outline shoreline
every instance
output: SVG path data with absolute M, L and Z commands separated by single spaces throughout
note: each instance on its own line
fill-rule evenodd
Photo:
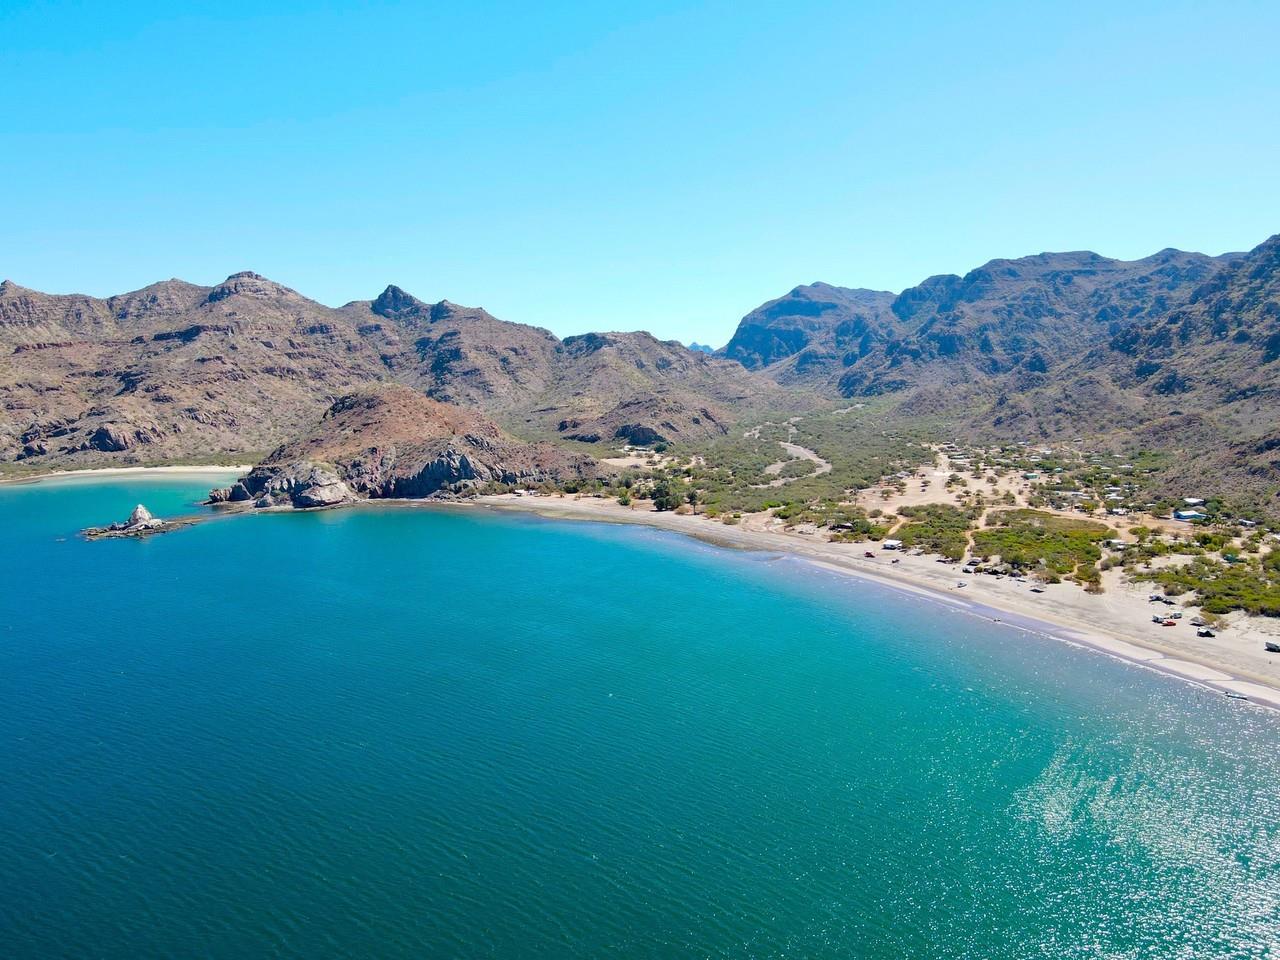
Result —
M 162 465 L 156 466 L 105 467 L 70 470 L 57 470 L 23 476 L 4 477 L 0 479 L 0 485 L 19 484 L 61 479 L 72 479 L 80 477 L 103 477 L 133 475 L 202 475 L 216 473 L 231 473 L 244 474 L 252 469 L 252 465 Z
M 952 609 L 1041 636 L 1076 645 L 1221 693 L 1243 696 L 1251 703 L 1280 711 L 1280 656 L 1261 653 L 1263 638 L 1280 637 L 1280 625 L 1238 615 L 1215 640 L 1197 640 L 1181 635 L 1160 634 L 1158 640 L 1143 635 L 1150 609 L 1140 588 L 1113 579 L 1104 595 L 1089 595 L 1076 585 L 1064 583 L 1047 587 L 1045 593 L 1031 594 L 1028 585 L 981 575 L 962 576 L 958 566 L 937 563 L 937 557 L 885 552 L 874 543 L 836 543 L 781 528 L 781 522 L 753 514 L 741 524 L 726 525 L 704 516 L 624 507 L 612 500 L 566 496 L 519 496 L 509 494 L 482 496 L 460 501 L 400 500 L 363 500 L 351 506 L 399 506 L 489 510 L 539 516 L 548 519 L 640 525 L 671 532 L 722 548 L 781 554 L 835 574 L 857 578 L 943 604 Z M 247 472 L 248 466 L 193 465 L 178 466 L 95 468 L 0 480 L 0 484 L 27 483 L 82 477 L 95 478 L 140 474 L 170 476 Z
M 701 516 L 631 509 L 606 500 L 499 495 L 481 497 L 451 506 L 474 506 L 501 512 L 532 514 L 549 519 L 622 523 L 647 526 L 690 537 L 723 548 L 780 553 L 829 572 L 877 583 L 987 620 L 1099 652 L 1132 665 L 1143 667 L 1219 693 L 1242 695 L 1251 703 L 1280 711 L 1280 656 L 1274 656 L 1276 669 L 1271 673 L 1251 669 L 1237 656 L 1227 655 L 1239 640 L 1257 640 L 1254 629 L 1245 629 L 1235 621 L 1220 645 L 1223 656 L 1212 656 L 1187 644 L 1159 643 L 1132 630 L 1098 626 L 1110 607 L 1136 604 L 1133 589 L 1120 595 L 1091 596 L 1072 583 L 1048 587 L 1057 595 L 1028 593 L 1026 597 L 1049 598 L 1048 602 L 1032 601 L 1011 595 L 1011 582 L 980 575 L 962 576 L 956 566 L 938 564 L 933 557 L 898 556 L 899 564 L 889 564 L 893 556 L 874 545 L 829 543 L 792 533 L 727 526 Z M 1136 608 L 1146 617 L 1146 601 Z M 863 552 L 875 552 L 875 559 L 864 558 Z

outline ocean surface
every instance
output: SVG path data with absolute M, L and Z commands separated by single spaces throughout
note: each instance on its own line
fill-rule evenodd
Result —
M 79 528 L 124 517 L 137 501 L 161 515 L 184 514 L 216 478 L 133 478 L 0 486 L 0 957 L 756 957 L 1191 958 L 1280 957 L 1280 716 L 1103 656 L 777 556 L 728 552 L 646 528 L 560 522 L 468 509 L 396 507 L 225 518 L 145 541 L 81 541 Z

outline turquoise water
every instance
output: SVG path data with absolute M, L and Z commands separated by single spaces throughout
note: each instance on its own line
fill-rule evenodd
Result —
M 1280 717 L 1141 669 L 776 557 L 726 552 L 650 530 L 409 507 L 222 519 L 148 541 L 79 541 L 76 529 L 124 516 L 136 501 L 172 516 L 213 484 L 206 479 L 62 482 L 0 489 L 0 957 L 12 958 L 177 956 L 824 957 L 1280 957 Z

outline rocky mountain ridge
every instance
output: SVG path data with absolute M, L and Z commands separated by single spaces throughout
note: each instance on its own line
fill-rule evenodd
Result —
M 1213 257 L 1167 249 L 1137 261 L 1117 261 L 1084 251 L 992 261 L 964 276 L 936 276 L 895 296 L 816 285 L 798 288 L 746 315 L 723 354 L 740 357 L 759 374 L 784 385 L 804 384 L 829 397 L 879 397 L 893 423 L 929 424 L 942 435 L 985 442 L 1050 441 L 1083 436 L 1096 448 L 1160 453 L 1169 490 L 1197 487 L 1243 492 L 1261 502 L 1280 488 L 1280 238 L 1276 236 L 1247 253 Z
M 801 384 L 846 397 L 876 395 L 915 387 L 964 384 L 1019 373 L 1042 374 L 1137 325 L 1162 318 L 1189 301 L 1194 291 L 1242 257 L 1238 253 L 1215 257 L 1167 249 L 1137 261 L 1119 261 L 1089 252 L 1050 253 L 1010 260 L 993 260 L 963 276 L 939 275 L 897 294 L 816 284 L 798 288 L 746 315 L 722 354 L 783 384 Z
M 1122 449 L 1153 449 L 1222 477 L 1224 485 L 1259 490 L 1280 483 L 1280 377 L 1280 243 L 1278 236 L 1247 253 L 1213 257 L 1168 249 L 1134 262 L 1079 251 L 991 261 L 963 276 L 935 276 L 899 294 L 815 284 L 796 288 L 745 316 L 732 340 L 715 356 L 640 332 L 600 332 L 564 337 L 444 300 L 428 303 L 393 285 L 370 300 L 328 308 L 258 274 L 241 272 L 212 287 L 170 280 L 112 298 L 48 295 L 0 283 L 0 458 L 44 469 L 215 456 L 248 457 L 306 433 L 336 400 L 384 383 L 399 384 L 426 398 L 483 413 L 513 438 L 611 446 L 673 442 L 696 446 L 730 434 L 736 422 L 839 403 L 841 397 L 873 397 L 887 419 L 975 441 L 1050 440 L 1079 435 Z
M 569 423 L 619 420 L 616 410 L 662 409 L 663 418 L 638 424 L 672 441 L 719 431 L 742 409 L 780 395 L 774 384 L 751 377 L 740 365 L 640 333 L 589 334 L 562 340 L 540 328 L 498 320 L 485 311 L 444 301 L 428 304 L 391 285 L 376 298 L 332 309 L 253 272 L 242 272 L 211 288 L 172 280 L 112 298 L 42 294 L 6 281 L 0 288 L 0 459 L 41 467 L 88 466 L 112 462 L 149 462 L 215 454 L 240 457 L 271 448 L 308 427 L 335 398 L 376 382 L 402 382 L 433 398 L 482 410 L 523 435 L 544 438 L 574 432 Z M 595 431 L 601 443 L 624 438 Z

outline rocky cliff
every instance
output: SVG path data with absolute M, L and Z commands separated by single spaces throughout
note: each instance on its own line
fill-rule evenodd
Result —
M 597 468 L 594 458 L 570 454 L 550 444 L 529 444 L 512 438 L 481 414 L 431 399 L 404 385 L 388 384 L 342 397 L 331 405 L 318 424 L 298 438 L 279 447 L 234 486 L 212 493 L 213 502 L 250 502 L 262 507 L 288 505 L 299 507 L 328 506 L 359 499 L 448 497 L 466 495 L 490 484 L 564 483 L 595 477 Z

